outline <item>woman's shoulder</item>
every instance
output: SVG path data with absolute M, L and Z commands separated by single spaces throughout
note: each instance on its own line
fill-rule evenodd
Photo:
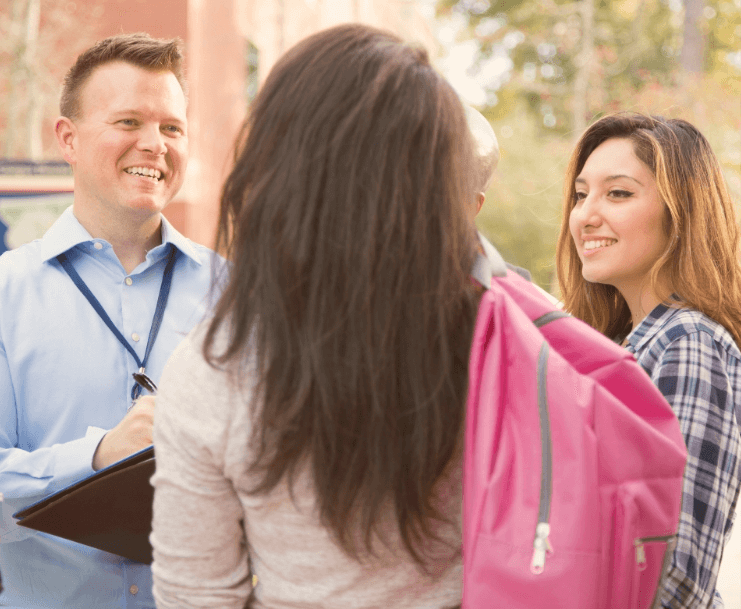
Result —
M 206 319 L 195 326 L 185 337 L 173 351 L 166 366 L 165 373 L 169 370 L 175 369 L 179 371 L 186 369 L 190 372 L 209 365 L 203 354 L 203 345 L 210 323 L 210 319 Z
M 662 325 L 659 332 L 663 342 L 668 343 L 683 339 L 692 342 L 701 342 L 711 340 L 719 350 L 738 362 L 741 361 L 741 351 L 728 330 L 721 324 L 712 318 L 698 310 L 691 308 L 668 308 L 666 321 Z
M 168 398 L 174 398 L 178 401 L 197 402 L 200 410 L 208 410 L 211 404 L 222 401 L 230 394 L 230 375 L 226 367 L 219 364 L 216 358 L 223 353 L 228 343 L 228 330 L 223 323 L 215 334 L 209 353 L 213 356 L 207 359 L 204 353 L 204 343 L 212 320 L 206 319 L 196 326 L 173 351 L 162 374 L 159 393 Z
M 168 363 L 178 361 L 182 365 L 194 367 L 206 367 L 213 371 L 225 372 L 226 367 L 219 365 L 217 361 L 221 355 L 225 353 L 229 346 L 231 334 L 231 327 L 229 319 L 223 319 L 214 330 L 207 352 L 211 357 L 206 358 L 204 351 L 204 345 L 214 321 L 212 317 L 208 316 L 195 326 L 184 338 L 173 352 Z

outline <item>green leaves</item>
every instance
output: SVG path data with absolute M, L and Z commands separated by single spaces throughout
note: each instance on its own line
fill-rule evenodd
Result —
M 705 42 L 707 72 L 721 72 L 725 78 L 741 80 L 741 3 L 737 0 L 705 0 L 705 9 L 695 25 L 685 23 L 682 0 L 441 0 L 437 7 L 440 15 L 459 13 L 465 17 L 470 35 L 479 44 L 480 66 L 493 54 L 507 52 L 514 64 L 511 79 L 496 93 L 500 99 L 505 97 L 503 89 L 510 89 L 527 103 L 533 117 L 544 131 L 566 134 L 609 106 L 654 84 L 670 86 L 676 85 L 680 56 L 685 39 L 691 37 L 688 28 L 697 28 Z M 581 70 L 587 83 L 584 103 L 577 105 L 587 113 L 585 117 L 575 116 L 573 98 Z M 507 112 L 495 109 L 494 113 L 500 117 Z M 543 104 L 551 106 L 550 112 L 542 109 Z M 557 120 L 544 120 L 550 114 Z M 688 3 L 700 0 L 683 0 Z
M 507 54 L 514 64 L 509 77 L 494 83 L 479 81 L 497 104 L 481 109 L 495 128 L 502 154 L 496 177 L 477 222 L 508 261 L 530 269 L 535 280 L 547 290 L 554 286 L 553 254 L 560 224 L 563 178 L 572 145 L 585 125 L 607 112 L 630 110 L 683 118 L 693 123 L 707 136 L 723 167 L 732 196 L 738 205 L 741 197 L 741 0 L 487 0 L 440 0 L 438 15 L 463 14 L 470 36 L 479 46 L 478 76 L 482 78 L 488 58 Z M 686 75 L 679 64 L 684 46 L 694 40 L 698 31 L 704 55 L 704 73 Z M 693 24 L 686 24 L 684 6 L 700 2 L 699 19 Z

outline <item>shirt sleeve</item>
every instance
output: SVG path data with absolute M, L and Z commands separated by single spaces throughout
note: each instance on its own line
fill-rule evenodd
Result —
M 652 379 L 676 413 L 689 452 L 685 470 L 678 538 L 669 573 L 660 595 L 662 606 L 670 609 L 711 607 L 726 534 L 731 525 L 734 499 L 738 491 L 740 442 L 738 429 L 735 424 L 731 387 L 724 363 L 712 335 L 699 331 L 674 339 L 662 353 L 652 373 Z
M 30 451 L 18 447 L 18 414 L 11 374 L 3 341 L 0 336 L 0 487 L 4 500 L 1 505 L 0 528 L 0 542 L 7 543 L 24 539 L 36 533 L 30 529 L 18 526 L 12 514 L 84 477 L 93 473 L 92 458 L 105 430 L 100 430 L 76 440 Z
M 154 438 L 157 466 L 152 482 L 155 489 L 152 541 L 154 560 L 152 567 L 154 596 L 159 609 L 177 608 L 183 609 L 212 607 L 242 609 L 252 591 L 247 544 L 243 523 L 245 516 L 236 491 L 224 473 L 223 455 L 226 450 L 228 415 L 218 412 L 222 402 L 213 395 L 203 395 L 210 381 L 204 376 L 218 374 L 203 362 L 193 365 L 200 355 L 187 340 L 174 354 L 163 372 L 155 413 Z

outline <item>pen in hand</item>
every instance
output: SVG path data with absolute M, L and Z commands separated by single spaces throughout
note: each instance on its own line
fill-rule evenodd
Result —
M 149 392 L 155 396 L 157 392 L 157 386 L 145 373 L 140 370 L 139 372 L 135 372 L 132 376 L 136 382 Z
M 141 388 L 146 389 L 150 394 L 155 395 L 157 394 L 157 387 L 153 380 L 144 373 L 144 368 L 140 368 L 139 371 L 132 374 L 133 378 L 137 385 L 135 385 L 132 394 L 133 399 L 131 405 L 129 406 L 129 410 L 134 406 L 141 393 Z

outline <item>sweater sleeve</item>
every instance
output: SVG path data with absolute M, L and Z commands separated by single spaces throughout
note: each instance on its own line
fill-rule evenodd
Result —
M 156 468 L 152 481 L 155 490 L 152 541 L 154 557 L 153 570 L 153 592 L 158 608 L 243 608 L 252 591 L 247 544 L 243 522 L 245 516 L 235 488 L 225 474 L 224 461 L 228 432 L 229 413 L 223 395 L 214 394 L 214 376 L 221 374 L 205 363 L 192 336 L 175 351 L 164 371 L 157 400 L 154 429 Z

